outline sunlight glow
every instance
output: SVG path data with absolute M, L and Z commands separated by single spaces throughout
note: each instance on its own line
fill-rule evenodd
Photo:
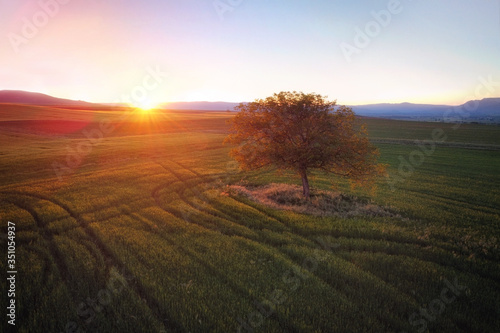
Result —
M 143 101 L 135 103 L 134 104 L 133 106 L 139 109 L 143 112 L 149 112 L 159 107 L 159 103 L 154 102 L 149 100 L 144 100 L 146 101 Z

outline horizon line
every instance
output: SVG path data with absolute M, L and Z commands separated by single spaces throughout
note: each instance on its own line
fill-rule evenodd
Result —
M 418 103 L 405 101 L 401 102 L 402 101 L 393 102 L 395 101 L 387 102 L 388 101 L 381 102 L 353 103 L 336 103 L 337 106 L 345 105 L 346 106 L 359 106 L 374 105 L 387 104 L 392 105 L 407 104 L 420 105 L 443 106 L 458 106 L 463 105 L 471 101 L 480 101 L 490 99 L 500 99 L 500 96 L 495 96 L 491 97 L 485 97 L 481 99 L 470 99 L 458 104 L 438 104 L 430 102 L 424 103 Z M 65 99 L 69 101 L 76 102 L 88 103 L 92 104 L 113 105 L 130 105 L 129 103 L 123 102 L 99 102 L 91 101 L 83 99 L 76 99 L 64 97 L 57 97 L 46 93 L 40 92 L 31 91 L 15 89 L 1 89 L 0 92 L 15 92 L 33 94 L 38 94 L 47 96 L 51 98 L 60 99 Z M 187 101 L 176 100 L 178 101 L 167 101 L 156 103 L 158 106 L 167 104 L 182 103 L 224 103 L 233 104 L 250 103 L 254 101 L 240 101 L 236 102 L 232 101 L 217 100 L 213 101 L 205 100 Z

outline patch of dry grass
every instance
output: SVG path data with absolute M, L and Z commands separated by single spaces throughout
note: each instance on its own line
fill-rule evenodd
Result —
M 275 209 L 288 210 L 300 213 L 319 216 L 331 216 L 350 217 L 359 216 L 382 217 L 394 217 L 398 215 L 380 206 L 374 205 L 367 200 L 337 192 L 314 190 L 311 191 L 311 196 L 309 200 L 303 197 L 302 192 L 302 186 L 272 183 L 264 186 L 248 186 L 234 185 L 228 186 L 227 194 L 232 195 L 243 195 L 259 203 Z

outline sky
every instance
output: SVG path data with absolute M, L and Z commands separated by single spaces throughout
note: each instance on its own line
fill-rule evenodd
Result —
M 0 30 L 3 36 L 0 45 L 0 89 L 34 91 L 58 97 L 102 103 L 126 102 L 141 106 L 172 101 L 216 101 L 239 102 L 264 98 L 280 91 L 299 91 L 324 95 L 340 104 L 397 103 L 402 102 L 457 105 L 471 99 L 500 96 L 500 0 L 443 0 L 439 1 L 395 0 L 373 1 L 297 0 L 0 0 Z M 489 82 L 488 89 L 477 89 L 485 80 Z

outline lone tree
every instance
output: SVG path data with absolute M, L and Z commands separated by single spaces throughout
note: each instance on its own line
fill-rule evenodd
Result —
M 303 194 L 308 199 L 310 195 L 308 174 L 312 169 L 320 170 L 349 178 L 353 185 L 373 187 L 375 176 L 384 173 L 384 166 L 377 164 L 378 150 L 367 140 L 365 127 L 359 123 L 350 107 L 340 106 L 335 111 L 336 101 L 330 102 L 320 95 L 295 92 L 281 92 L 265 99 L 239 105 L 236 109 L 238 113 L 231 120 L 231 132 L 224 142 L 239 145 L 230 152 L 243 169 L 253 170 L 269 166 L 274 166 L 281 170 L 293 170 L 302 178 Z

